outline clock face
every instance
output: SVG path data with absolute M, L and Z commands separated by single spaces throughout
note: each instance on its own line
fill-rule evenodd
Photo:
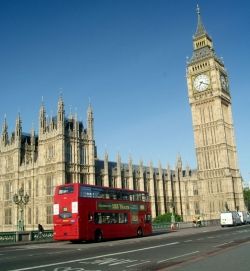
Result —
M 210 83 L 210 81 L 209 77 L 205 74 L 202 74 L 198 75 L 195 79 L 193 84 L 195 89 L 198 91 L 203 91 L 207 89 Z
M 228 89 L 227 88 L 227 81 L 224 75 L 221 75 L 220 79 L 221 81 L 221 85 L 224 90 Z

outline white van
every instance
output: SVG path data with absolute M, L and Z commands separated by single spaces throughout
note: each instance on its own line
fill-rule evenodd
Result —
M 249 217 L 248 219 L 248 215 L 247 211 L 238 211 L 238 213 L 240 217 L 242 224 L 246 224 L 250 222 L 248 222 Z
M 242 224 L 239 214 L 235 211 L 229 211 L 227 212 L 222 212 L 220 215 L 220 221 L 221 227 L 228 226 L 233 226 L 240 225 Z
M 249 224 L 250 224 L 250 215 L 248 211 L 247 214 L 247 219 L 246 223 Z

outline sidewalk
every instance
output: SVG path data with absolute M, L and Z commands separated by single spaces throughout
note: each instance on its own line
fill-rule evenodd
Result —
M 174 231 L 169 230 L 168 233 L 170 233 L 172 235 L 177 236 L 192 235 L 204 232 L 210 232 L 217 231 L 221 229 L 221 227 L 217 225 L 218 226 L 211 226 L 195 227 L 185 228 L 173 230 Z
M 153 237 L 159 235 L 159 236 L 163 234 L 166 235 L 170 236 L 168 237 L 174 236 L 178 236 L 193 235 L 198 234 L 204 232 L 211 232 L 220 230 L 222 228 L 219 226 L 205 226 L 201 227 L 194 227 L 184 228 L 172 230 L 170 228 L 168 229 L 157 231 L 153 232 L 153 235 L 150 235 Z M 56 242 L 58 241 L 50 240 L 39 240 L 37 241 L 22 241 L 11 243 L 0 243 L 0 247 L 16 246 L 25 245 L 41 244 L 46 243 L 51 243 Z

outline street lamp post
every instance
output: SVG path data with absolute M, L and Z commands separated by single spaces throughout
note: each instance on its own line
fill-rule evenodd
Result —
M 174 202 L 172 199 L 171 206 L 171 229 L 174 230 L 175 228 L 175 221 L 174 206 Z
M 18 220 L 17 227 L 18 231 L 24 231 L 24 208 L 29 201 L 29 195 L 26 193 L 24 196 L 24 190 L 22 186 L 18 191 L 18 193 L 16 194 L 14 194 L 13 199 L 14 203 L 17 204 L 18 208 L 19 211 L 20 209 L 20 215 Z

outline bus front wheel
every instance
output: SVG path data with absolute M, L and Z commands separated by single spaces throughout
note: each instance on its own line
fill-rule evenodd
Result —
M 137 230 L 137 237 L 142 237 L 143 235 L 143 231 L 141 227 L 140 226 Z
M 103 240 L 103 236 L 101 230 L 96 230 L 95 235 L 95 241 L 97 242 L 101 242 Z

